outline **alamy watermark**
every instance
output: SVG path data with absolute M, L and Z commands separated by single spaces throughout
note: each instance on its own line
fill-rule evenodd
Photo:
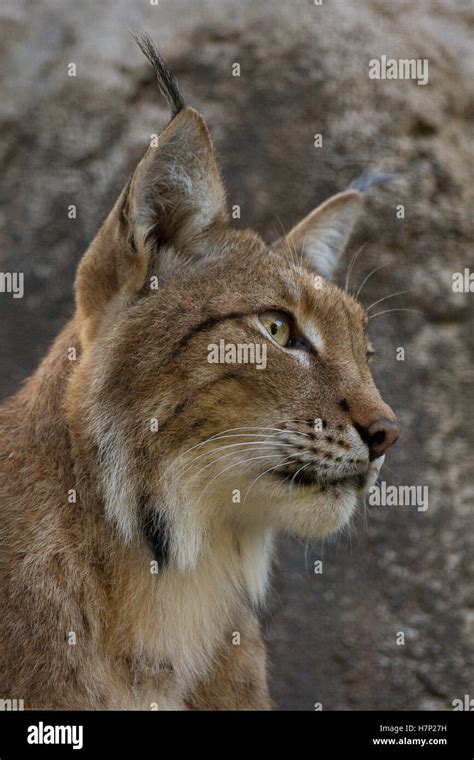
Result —
M 418 85 L 427 85 L 429 76 L 429 64 L 428 59 L 397 59 L 389 58 L 385 55 L 381 55 L 380 59 L 371 59 L 369 62 L 369 78 L 379 80 L 416 80 Z
M 384 481 L 370 487 L 368 497 L 368 504 L 371 506 L 409 506 L 416 507 L 418 512 L 425 512 L 428 508 L 428 486 L 402 485 L 389 485 Z
M 223 338 L 217 343 L 212 343 L 208 345 L 208 355 L 207 359 L 209 363 L 230 364 L 255 364 L 258 370 L 265 369 L 267 365 L 267 345 L 264 343 L 227 343 Z
M 8 698 L 6 699 L 0 699 L 0 712 L 7 711 L 24 711 L 24 699 Z
M 83 749 L 83 725 L 50 725 L 40 721 L 39 723 L 28 726 L 27 740 L 28 744 L 35 745 L 72 745 L 72 750 Z
M 24 274 L 20 272 L 0 272 L 0 293 L 9 293 L 13 295 L 13 298 L 23 298 L 24 292 Z
M 453 711 L 474 711 L 474 698 L 471 698 L 469 694 L 465 694 L 463 698 L 457 698 L 452 700 L 452 707 Z
M 464 268 L 464 272 L 456 272 L 452 274 L 452 288 L 453 292 L 458 293 L 463 293 L 474 292 L 474 272 L 471 272 L 469 268 Z

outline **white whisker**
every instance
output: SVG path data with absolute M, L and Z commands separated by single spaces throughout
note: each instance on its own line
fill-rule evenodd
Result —
M 349 292 L 350 279 L 352 274 L 353 269 L 361 253 L 363 252 L 367 245 L 367 243 L 365 243 L 357 249 L 351 258 L 347 271 L 345 281 L 345 286 L 344 288 L 346 292 Z
M 374 274 L 381 269 L 391 265 L 394 262 L 390 262 L 378 266 L 369 273 L 362 282 L 354 298 L 357 300 L 363 288 L 367 282 L 372 276 Z
M 251 484 L 247 490 L 245 495 L 243 504 L 245 504 L 246 500 L 251 489 L 261 477 L 266 474 L 286 463 L 290 462 L 294 458 L 299 456 L 299 454 L 294 454 L 287 458 L 282 460 L 275 466 L 266 470 L 259 475 Z
M 391 294 L 379 299 L 366 308 L 366 313 L 367 313 L 375 306 L 387 300 L 396 296 L 413 292 L 416 292 L 413 290 L 403 290 L 405 291 L 400 291 Z
M 215 480 L 223 474 L 230 469 L 237 467 L 242 464 L 249 463 L 261 459 L 273 457 L 278 456 L 278 454 L 269 454 L 256 457 L 250 459 L 244 459 L 232 464 L 225 468 L 212 478 L 206 486 L 201 493 L 197 502 L 199 504 L 204 494 Z
M 315 465 L 315 462 L 312 461 L 308 463 L 299 468 L 296 472 L 292 477 L 290 483 L 290 492 L 292 488 L 295 481 L 295 479 L 299 472 L 300 472 L 310 465 Z
M 212 460 L 202 467 L 197 473 L 193 474 L 193 478 L 198 476 L 206 469 L 214 465 L 223 460 L 233 456 L 236 453 L 234 449 L 233 451 L 227 453 L 222 456 Z M 254 445 L 258 447 L 261 445 L 257 443 Z M 270 447 L 276 444 L 269 444 Z M 214 453 L 213 451 L 209 453 Z
M 194 458 L 189 463 L 185 464 L 185 468 L 181 475 L 182 476 L 187 472 L 196 461 L 202 458 L 219 452 L 228 449 L 232 449 L 249 446 L 261 447 L 283 447 L 288 448 L 288 444 L 278 442 L 266 441 L 247 441 L 238 443 L 230 444 L 215 448 L 205 452 Z
M 180 454 L 175 458 L 171 464 L 173 466 L 188 453 L 196 448 L 201 447 L 212 441 L 219 440 L 225 434 L 241 430 L 267 430 L 281 432 L 297 432 L 300 436 L 310 437 L 309 434 L 298 431 L 285 430 L 281 428 L 275 428 L 255 425 L 253 426 L 246 426 L 227 429 L 214 434 L 208 438 L 195 444 L 191 447 Z M 306 422 L 306 420 L 299 420 L 291 418 L 280 420 L 279 423 L 282 424 L 286 422 Z
M 424 314 L 425 313 L 417 309 L 403 308 L 393 308 L 395 309 L 390 309 L 382 311 L 370 316 L 369 319 L 370 320 L 381 315 L 393 312 L 402 312 L 400 311 L 409 312 L 415 312 L 420 314 Z

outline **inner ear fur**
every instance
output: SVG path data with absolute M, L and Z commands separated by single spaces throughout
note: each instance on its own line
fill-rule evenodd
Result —
M 325 277 L 331 278 L 341 258 L 362 208 L 362 195 L 355 190 L 347 190 L 331 197 L 311 212 L 284 237 L 276 242 L 273 247 L 277 248 L 285 247 L 305 258 L 310 267 Z
M 156 147 L 149 147 L 133 176 L 129 196 L 129 210 L 136 247 L 144 246 L 151 237 L 158 244 L 184 245 L 188 237 L 193 237 L 212 225 L 227 220 L 225 192 L 215 158 L 211 139 L 205 122 L 195 110 L 188 107 L 178 114 L 160 136 Z

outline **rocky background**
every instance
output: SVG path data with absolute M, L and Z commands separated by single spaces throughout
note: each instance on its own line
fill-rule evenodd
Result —
M 429 508 L 370 506 L 345 535 L 311 546 L 282 539 L 270 606 L 264 624 L 269 647 L 272 691 L 278 709 L 312 710 L 317 702 L 325 709 L 452 709 L 452 700 L 474 692 L 473 413 L 474 293 L 452 293 L 452 273 L 473 265 L 473 55 L 474 8 L 464 0 L 324 0 L 319 7 L 311 0 L 158 0 L 71 0 L 3 1 L 0 9 L 1 105 L 0 271 L 25 272 L 25 298 L 0 294 L 1 394 L 10 395 L 31 371 L 72 312 L 72 283 L 77 262 L 153 134 L 169 119 L 149 67 L 128 33 L 129 27 L 148 31 L 157 42 L 187 98 L 207 119 L 218 150 L 231 204 L 242 206 L 241 225 L 254 227 L 269 241 L 321 201 L 367 170 L 398 171 L 400 180 L 369 192 L 366 214 L 352 242 L 345 265 L 360 244 L 367 243 L 352 276 L 355 289 L 374 268 L 387 264 L 368 280 L 360 295 L 365 306 L 396 291 L 411 290 L 372 309 L 406 308 L 373 319 L 372 336 L 379 353 L 374 374 L 402 422 L 403 438 L 390 454 L 384 471 L 387 484 L 429 486 Z M 368 78 L 368 60 L 381 57 L 429 59 L 429 83 L 422 87 L 414 81 L 375 81 Z M 77 220 L 68 219 L 69 204 L 78 206 Z M 314 134 L 323 134 L 323 148 L 314 148 Z M 234 62 L 241 63 L 241 78 L 231 76 Z M 78 66 L 75 79 L 66 73 L 70 62 Z M 313 572 L 318 559 L 323 559 L 323 574 Z M 398 205 L 404 205 L 405 219 L 396 218 Z M 405 350 L 405 361 L 396 360 L 399 347 Z

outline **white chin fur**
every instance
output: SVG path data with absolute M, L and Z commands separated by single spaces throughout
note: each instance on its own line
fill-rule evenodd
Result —
M 324 492 L 299 490 L 291 495 L 285 490 L 286 486 L 272 492 L 273 498 L 272 512 L 276 515 L 276 520 L 279 528 L 286 532 L 296 534 L 306 538 L 319 538 L 337 532 L 348 523 L 358 503 L 364 501 L 370 489 L 376 482 L 383 464 L 385 457 L 383 456 L 370 463 L 366 484 L 363 489 L 358 489 L 355 485 L 349 484 L 330 487 Z
M 211 490 L 208 486 L 211 476 L 207 473 L 198 481 L 190 477 L 184 489 L 182 479 L 178 482 L 168 481 L 169 494 L 165 500 L 169 502 L 175 501 L 179 508 L 175 509 L 172 516 L 172 531 L 178 564 L 182 569 L 194 567 L 211 535 L 221 528 L 231 525 L 240 533 L 256 533 L 269 530 L 300 536 L 305 539 L 317 539 L 337 532 L 349 522 L 359 502 L 364 500 L 370 488 L 376 481 L 384 461 L 382 457 L 370 463 L 365 487 L 361 488 L 352 481 L 329 486 L 323 491 L 304 486 L 289 487 L 287 482 L 275 480 L 270 481 L 254 474 L 242 475 L 237 482 L 231 472 L 217 481 Z M 231 497 L 238 485 L 239 499 L 234 502 Z M 205 494 L 205 498 L 196 498 L 196 494 Z
M 311 539 L 319 538 L 337 532 L 347 523 L 352 515 L 360 497 L 360 493 L 355 486 L 349 484 L 328 489 L 322 493 L 318 491 L 294 489 L 293 493 L 288 493 L 288 486 L 282 484 L 279 488 L 272 491 L 273 500 L 268 507 L 274 527 L 283 532 Z

